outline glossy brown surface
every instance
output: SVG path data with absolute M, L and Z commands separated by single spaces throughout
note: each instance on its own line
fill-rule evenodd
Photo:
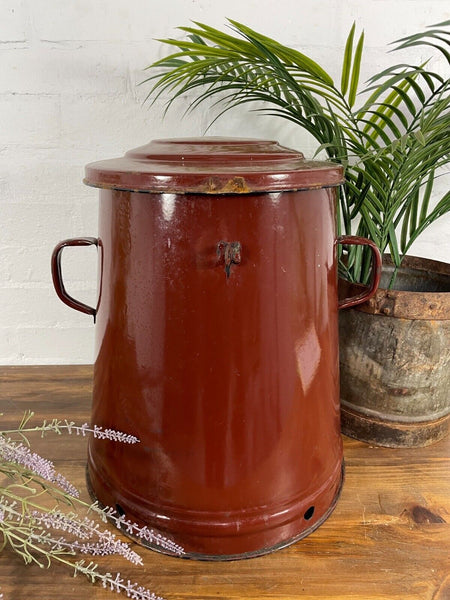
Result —
M 87 165 L 85 182 L 101 189 L 98 248 L 100 281 L 92 419 L 101 426 L 131 430 L 143 441 L 136 449 L 92 441 L 89 453 L 89 475 L 92 494 L 101 501 L 170 536 L 194 558 L 233 558 L 265 553 L 301 538 L 323 522 L 335 505 L 342 482 L 342 450 L 339 421 L 335 225 L 336 186 L 342 182 L 342 167 L 336 164 L 305 161 L 302 154 L 269 141 L 214 138 L 159 140 L 127 153 L 126 157 Z
M 170 534 L 191 553 L 228 556 L 266 550 L 300 535 L 322 520 L 334 503 L 341 481 L 342 450 L 339 431 L 336 272 L 334 243 L 334 192 L 330 190 L 221 197 L 202 195 L 155 195 L 102 190 L 100 203 L 99 244 L 103 263 L 102 290 L 97 317 L 97 358 L 95 366 L 93 420 L 100 425 L 134 431 L 143 443 L 133 449 L 91 442 L 89 464 L 95 494 L 105 505 L 117 504 L 136 518 Z M 240 262 L 230 265 L 229 277 L 219 249 L 222 241 L 240 243 Z
M 344 437 L 344 452 L 346 467 L 345 484 L 336 509 L 327 521 L 306 539 L 281 551 L 255 559 L 222 563 L 179 560 L 134 546 L 143 559 L 143 566 L 132 565 L 120 556 L 95 557 L 100 572 L 121 573 L 123 579 L 135 581 L 168 600 L 327 600 L 448 600 L 450 593 L 450 556 L 448 550 L 450 535 L 450 438 L 428 447 L 417 449 L 395 449 L 375 447 Z M 89 422 L 92 385 L 92 366 L 66 365 L 62 366 L 42 366 L 0 367 L 0 406 L 2 429 L 16 428 L 26 410 L 36 413 L 31 425 L 40 424 L 43 419 L 67 419 L 78 424 Z M 83 576 L 73 578 L 71 569 L 56 565 L 49 569 L 42 569 L 35 564 L 25 565 L 23 559 L 6 547 L 0 554 L 0 589 L 6 600 L 108 600 L 124 598 L 99 585 L 92 586 Z M 80 436 L 30 435 L 32 450 L 54 462 L 56 471 L 68 478 L 80 491 L 82 499 L 88 500 L 85 484 L 85 472 L 87 439 Z M 121 533 L 112 529 L 121 539 Z

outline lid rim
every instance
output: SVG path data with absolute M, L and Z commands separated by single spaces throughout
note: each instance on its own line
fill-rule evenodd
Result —
M 342 165 L 330 162 L 305 160 L 302 153 L 282 146 L 276 142 L 268 140 L 231 138 L 175 138 L 171 140 L 156 140 L 144 146 L 128 151 L 124 157 L 94 162 L 86 165 L 84 183 L 93 187 L 153 193 L 248 194 L 254 192 L 270 192 L 331 187 L 339 186 L 344 182 Z
M 318 186 L 292 188 L 262 189 L 258 190 L 254 189 L 246 192 L 215 191 L 213 192 L 199 191 L 195 189 L 176 189 L 168 188 L 163 190 L 149 189 L 131 189 L 128 187 L 120 187 L 116 185 L 99 184 L 88 182 L 85 177 L 82 181 L 86 186 L 102 190 L 118 191 L 132 193 L 148 194 L 151 195 L 155 194 L 160 195 L 164 194 L 191 195 L 224 196 L 237 195 L 242 196 L 271 194 L 295 192 L 310 191 L 340 187 L 344 182 L 336 184 L 316 185 Z

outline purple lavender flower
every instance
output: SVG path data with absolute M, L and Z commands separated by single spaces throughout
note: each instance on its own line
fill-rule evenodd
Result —
M 104 429 L 101 427 L 96 425 L 92 428 L 86 423 L 80 426 L 76 426 L 73 422 L 67 422 L 66 420 L 65 425 L 59 425 L 59 429 L 66 428 L 70 435 L 73 431 L 78 435 L 86 436 L 87 433 L 92 433 L 95 438 L 102 439 L 107 439 L 123 443 L 132 444 L 138 443 L 140 441 L 136 436 L 112 429 Z
M 103 579 L 102 583 L 104 588 L 109 587 L 110 590 L 119 593 L 123 591 L 126 593 L 127 597 L 137 600 L 164 600 L 164 599 L 145 588 L 135 583 L 133 583 L 129 580 L 126 581 L 121 578 L 120 573 L 117 573 L 114 579 L 111 577 Z
M 80 561 L 75 564 L 75 576 L 78 572 L 94 580 L 100 581 L 105 589 L 107 588 L 118 593 L 124 592 L 128 598 L 131 598 L 135 600 L 164 600 L 163 598 L 149 591 L 148 589 L 131 582 L 130 580 L 124 580 L 118 572 L 114 577 L 111 573 L 101 574 L 96 569 L 96 564 L 91 562 L 86 567 L 84 561 Z
M 99 531 L 99 526 L 93 521 L 87 518 L 77 519 L 63 513 L 55 512 L 46 513 L 37 511 L 33 511 L 31 515 L 35 523 L 47 529 L 58 530 L 74 535 L 79 539 L 69 542 L 62 538 L 58 539 L 58 545 L 60 549 L 66 549 L 83 554 L 89 554 L 95 556 L 120 555 L 134 564 L 139 565 L 143 564 L 142 558 L 136 552 L 132 550 L 128 544 L 118 539 L 113 533 L 108 530 Z M 84 540 L 90 540 L 94 537 L 98 537 L 98 541 L 93 542 Z
M 120 529 L 124 530 L 128 534 L 140 538 L 147 542 L 158 546 L 178 556 L 182 556 L 185 552 L 182 546 L 158 533 L 144 525 L 142 527 L 126 518 L 124 515 L 118 515 L 114 509 L 106 506 L 105 511 L 106 516 Z
M 61 434 L 64 429 L 70 434 L 75 433 L 84 437 L 90 432 L 97 438 L 110 440 L 128 444 L 134 444 L 140 441 L 136 436 L 112 429 L 105 429 L 97 424 L 92 427 L 85 423 L 81 426 L 67 420 L 62 421 L 57 419 L 53 419 L 49 422 L 45 420 L 41 426 L 29 428 L 25 428 L 34 413 L 30 411 L 25 414 L 19 429 L 0 432 L 4 439 L 6 434 L 17 433 L 22 433 L 40 432 L 42 436 L 49 432 L 53 432 Z
M 13 485 L 4 487 L 0 500 L 0 532 L 13 531 L 20 544 L 20 553 L 28 563 L 31 559 L 45 567 L 55 560 L 74 567 L 76 573 L 81 573 L 93 582 L 101 582 L 103 586 L 135 600 L 164 600 L 145 588 L 122 578 L 120 574 L 100 573 L 95 562 L 75 561 L 68 560 L 67 555 L 84 554 L 92 556 L 119 555 L 137 565 L 143 565 L 141 557 L 127 543 L 120 540 L 109 530 L 101 530 L 99 524 L 85 517 L 59 511 L 56 507 L 61 505 L 63 499 L 55 495 L 55 485 L 73 498 L 66 498 L 73 506 L 78 503 L 86 507 L 85 503 L 77 499 L 80 493 L 65 477 L 56 471 L 53 463 L 32 451 L 23 444 L 6 436 L 18 433 L 27 442 L 25 433 L 40 432 L 42 436 L 51 431 L 60 435 L 63 430 L 84 437 L 89 433 L 95 438 L 129 444 L 139 443 L 139 439 L 133 435 L 95 425 L 91 427 L 86 423 L 78 427 L 72 422 L 54 419 L 50 422 L 45 421 L 41 426 L 27 429 L 26 425 L 34 413 L 27 412 L 17 430 L 0 431 L 0 471 L 23 480 L 22 490 L 29 488 L 34 495 L 39 484 L 56 502 L 54 509 L 47 511 L 28 496 L 22 498 L 10 490 Z M 180 546 L 160 534 L 132 522 L 123 515 L 117 515 L 113 509 L 103 510 L 94 504 L 90 508 L 99 514 L 104 522 L 108 517 L 119 528 L 135 536 L 158 545 L 176 554 L 185 553 Z M 22 471 L 13 465 L 24 467 Z M 44 557 L 42 564 L 38 556 Z M 34 476 L 44 481 L 38 482 Z M 0 600 L 4 599 L 0 591 Z M 44 482 L 51 482 L 52 487 Z
M 15 463 L 23 466 L 34 474 L 60 487 L 63 491 L 75 497 L 79 497 L 79 492 L 67 479 L 60 474 L 56 472 L 54 465 L 50 460 L 45 459 L 22 444 L 0 436 L 0 459 L 8 463 Z
M 7 438 L 3 435 L 0 435 L 0 459 L 6 462 L 15 463 L 23 466 L 39 477 L 56 485 L 68 494 L 75 497 L 79 497 L 79 492 L 65 477 L 56 472 L 55 468 L 52 462 L 31 451 L 24 445 Z M 123 443 L 132 444 L 138 443 L 139 439 L 135 436 L 111 429 L 105 429 L 96 425 L 91 429 L 87 423 L 80 426 L 66 420 L 63 426 L 60 421 L 54 420 L 50 423 L 46 423 L 41 427 L 35 428 L 36 431 L 44 432 L 50 430 L 60 433 L 62 429 L 66 429 L 70 435 L 74 430 L 77 435 L 82 435 L 83 437 L 88 433 L 92 433 L 95 438 L 106 439 Z

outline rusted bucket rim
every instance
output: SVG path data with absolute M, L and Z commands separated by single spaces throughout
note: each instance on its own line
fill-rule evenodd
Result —
M 450 264 L 438 261 L 412 256 L 406 256 L 399 271 L 413 271 L 416 277 L 426 279 L 433 275 L 437 275 L 444 280 L 448 280 L 449 291 L 408 291 L 396 289 L 390 290 L 380 287 L 370 300 L 354 308 L 362 312 L 400 318 L 426 320 L 450 320 Z M 350 283 L 340 280 L 340 288 L 345 288 L 348 293 L 354 293 L 365 288 L 365 286 Z M 392 266 L 390 255 L 383 255 L 383 268 Z

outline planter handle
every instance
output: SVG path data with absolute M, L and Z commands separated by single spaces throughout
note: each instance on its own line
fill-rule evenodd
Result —
M 83 313 L 93 316 L 95 321 L 97 310 L 77 300 L 68 294 L 65 288 L 63 281 L 61 263 L 62 252 L 65 247 L 74 247 L 95 245 L 97 248 L 99 240 L 97 238 L 89 237 L 84 237 L 82 238 L 73 238 L 64 240 L 58 243 L 53 252 L 51 262 L 52 277 L 55 290 L 59 298 L 68 306 Z
M 357 245 L 365 245 L 369 246 L 372 252 L 372 276 L 370 284 L 367 290 L 355 296 L 339 300 L 338 305 L 338 309 L 347 308 L 363 303 L 371 298 L 377 290 L 380 281 L 382 264 L 382 260 L 380 251 L 374 242 L 363 237 L 355 236 L 341 236 L 336 240 L 336 244 Z

